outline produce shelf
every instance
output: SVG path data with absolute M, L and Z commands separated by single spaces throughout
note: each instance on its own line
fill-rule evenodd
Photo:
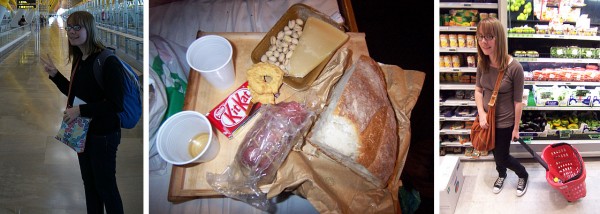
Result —
M 480 3 L 460 2 L 452 2 L 448 3 L 444 2 L 446 3 L 439 3 L 439 7 L 442 8 L 460 8 L 479 9 L 496 9 L 498 8 L 498 4 L 496 3 Z
M 457 72 L 466 73 L 476 73 L 477 69 L 476 67 L 461 67 L 457 68 L 440 68 L 440 72 L 453 73 L 459 73 Z
M 600 82 L 563 82 L 545 81 L 524 81 L 524 84 L 527 85 L 546 85 L 555 86 L 553 85 L 560 86 L 600 86 Z
M 445 90 L 474 90 L 475 88 L 475 84 L 468 84 L 450 83 L 443 83 L 445 84 L 440 84 L 440 89 Z
M 477 53 L 477 49 L 475 48 L 447 48 L 440 47 L 440 53 Z
M 573 58 L 538 58 L 518 57 L 514 57 L 520 62 L 540 62 L 569 63 L 600 63 L 600 59 L 593 59 Z
M 530 110 L 549 111 L 596 111 L 600 110 L 600 106 L 551 106 L 526 106 L 522 109 L 525 110 Z
M 476 32 L 477 27 L 468 26 L 470 27 L 462 26 L 440 26 L 439 29 L 440 32 Z
M 598 41 L 600 41 L 600 36 L 588 36 L 568 35 L 561 35 L 541 34 L 525 34 L 509 33 L 507 38 L 514 38 L 525 39 L 529 38 L 534 39 L 556 39 L 577 40 Z

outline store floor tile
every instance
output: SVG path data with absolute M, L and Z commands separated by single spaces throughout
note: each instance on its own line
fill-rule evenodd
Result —
M 468 161 L 464 162 L 464 167 L 463 174 L 465 178 L 461 193 L 454 213 L 469 214 L 492 213 L 524 213 L 528 214 L 539 213 L 597 213 L 600 206 L 600 186 L 594 183 L 600 179 L 600 158 L 584 158 L 584 163 L 587 171 L 586 184 L 587 196 L 573 202 L 568 202 L 560 192 L 552 188 L 545 179 L 546 171 L 539 163 L 533 161 L 533 159 L 519 159 L 529 173 L 529 185 L 526 193 L 521 197 L 516 196 L 517 177 L 512 171 L 508 170 L 508 176 L 505 182 L 503 190 L 498 194 L 492 193 L 492 185 L 497 177 L 497 173 L 494 161 Z

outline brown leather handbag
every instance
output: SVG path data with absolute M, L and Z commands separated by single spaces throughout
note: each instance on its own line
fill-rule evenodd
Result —
M 479 121 L 479 115 L 477 115 L 473 124 L 471 128 L 471 132 L 470 136 L 472 144 L 475 150 L 485 153 L 495 148 L 495 104 L 497 97 L 499 88 L 504 75 L 504 70 L 501 70 L 498 75 L 492 95 L 490 100 L 488 104 L 489 108 L 488 109 L 487 116 L 488 128 L 486 129 L 481 128 Z

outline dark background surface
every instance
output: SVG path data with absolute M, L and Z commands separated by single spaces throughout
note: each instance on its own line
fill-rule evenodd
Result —
M 396 65 L 406 70 L 416 70 L 424 72 L 426 76 L 421 93 L 411 115 L 411 143 L 402 176 L 403 183 L 405 187 L 413 186 L 420 194 L 421 204 L 416 213 L 434 213 L 433 201 L 434 193 L 434 169 L 433 165 L 434 159 L 434 98 L 433 94 L 434 58 L 434 11 L 433 2 L 426 3 L 421 1 L 374 1 L 352 0 L 352 4 L 359 31 L 365 33 L 370 56 L 376 61 L 382 63 Z

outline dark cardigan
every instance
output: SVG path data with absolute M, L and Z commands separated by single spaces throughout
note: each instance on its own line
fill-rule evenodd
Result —
M 112 56 L 107 58 L 103 67 L 103 78 L 104 90 L 99 86 L 93 74 L 93 65 L 94 61 L 100 52 L 89 55 L 86 60 L 81 60 L 77 63 L 77 59 L 73 60 L 72 65 L 72 70 L 75 74 L 70 97 L 67 104 L 71 107 L 75 96 L 87 103 L 80 106 L 81 116 L 92 118 L 88 134 L 99 135 L 104 135 L 118 131 L 120 131 L 120 121 L 118 117 L 118 113 L 123 111 L 123 78 L 124 70 L 117 58 Z M 69 90 L 69 80 L 59 72 L 54 77 L 49 77 L 63 94 L 67 95 Z M 78 64 L 77 72 L 73 69 Z

